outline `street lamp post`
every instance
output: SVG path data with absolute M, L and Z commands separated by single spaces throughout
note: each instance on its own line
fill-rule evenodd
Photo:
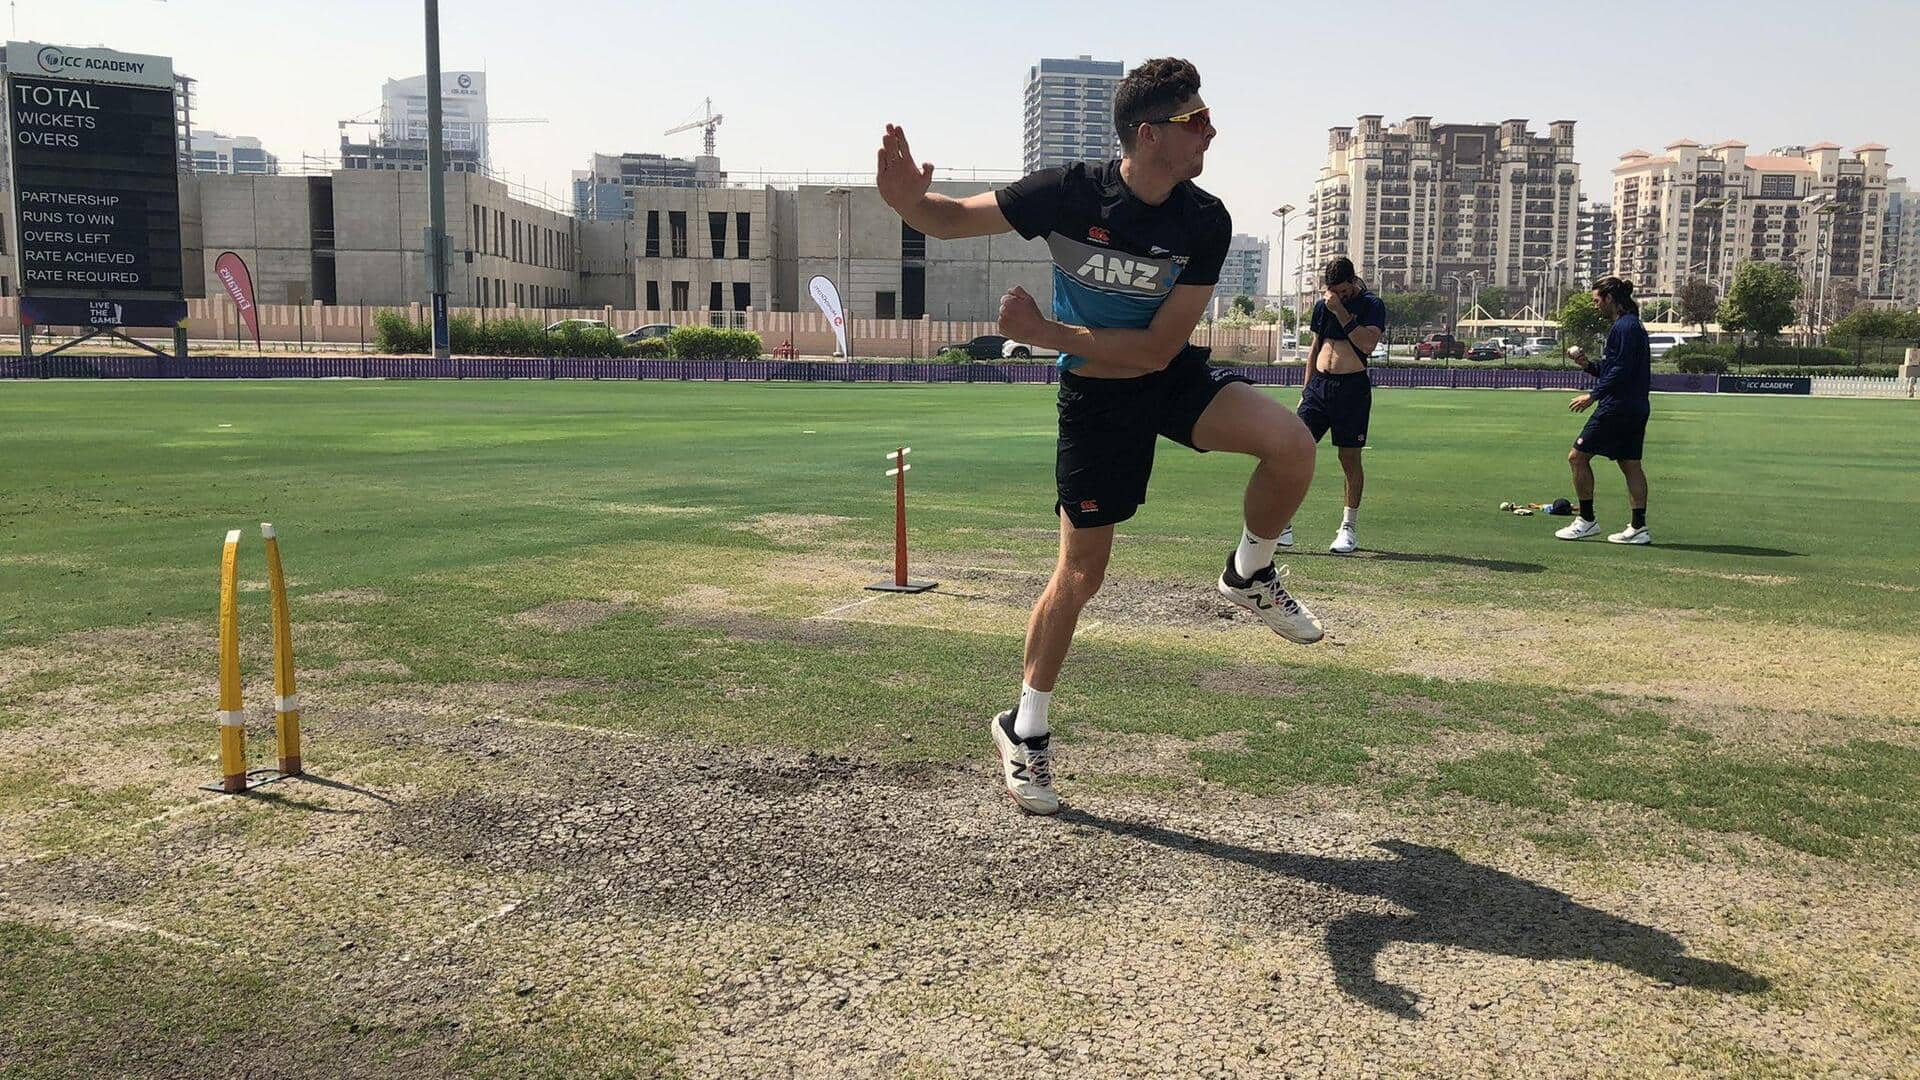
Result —
M 1287 218 L 1295 209 L 1294 204 L 1285 204 L 1273 210 L 1272 214 L 1280 218 L 1280 231 L 1277 246 L 1279 254 L 1278 280 L 1282 291 L 1286 288 L 1286 275 L 1285 271 L 1286 261 L 1285 249 L 1286 245 Z M 1284 318 L 1279 321 L 1280 328 L 1284 333 Z M 1278 354 L 1276 348 L 1276 359 Z
M 1453 292 L 1449 327 L 1449 331 L 1456 333 L 1459 320 L 1461 293 L 1461 279 L 1458 273 L 1449 272 L 1442 279 L 1443 283 L 1450 282 L 1453 287 Z
M 850 230 L 850 189 L 843 187 L 828 188 L 827 194 L 840 196 L 844 206 L 836 209 L 836 270 L 840 279 L 838 283 L 846 318 L 852 318 L 851 307 L 852 295 L 848 281 L 850 258 L 850 243 L 847 234 Z M 847 217 L 843 226 L 842 209 Z M 850 359 L 850 345 L 846 359 Z
M 1707 256 L 1706 265 L 1707 283 L 1718 291 L 1718 276 L 1716 269 L 1720 261 L 1719 255 L 1723 239 L 1724 216 L 1729 201 L 1723 195 L 1694 204 L 1695 215 L 1704 210 L 1712 212 L 1714 216 L 1714 227 Z
M 1297 342 L 1301 331 L 1305 328 L 1310 312 L 1311 305 L 1307 303 L 1307 294 L 1306 287 L 1309 250 L 1313 239 L 1313 233 L 1303 233 L 1299 240 L 1302 250 L 1295 269 L 1295 330 Z
M 428 231 L 426 239 L 434 358 L 444 360 L 450 356 L 446 259 L 447 245 L 444 181 L 443 117 L 438 20 L 438 0 L 425 0 L 425 34 L 428 125 Z
M 1815 231 L 1815 243 L 1810 270 L 1815 280 L 1814 301 L 1809 310 L 1808 335 L 1813 336 L 1815 325 L 1825 326 L 1825 294 L 1831 273 L 1832 251 L 1832 235 L 1835 215 L 1846 209 L 1826 193 L 1818 193 L 1804 198 L 1803 203 L 1811 207 L 1813 215 L 1818 219 Z
M 843 221 L 843 214 L 850 220 L 850 189 L 843 187 L 828 188 L 827 194 L 840 197 L 843 206 L 836 208 L 836 252 L 835 269 L 839 279 L 837 283 L 843 294 L 843 303 L 849 302 L 851 296 L 848 283 L 847 232 L 851 221 Z
M 1549 262 L 1542 258 L 1537 275 L 1538 286 L 1535 301 L 1535 321 L 1548 322 L 1558 310 L 1564 277 L 1563 268 L 1570 267 L 1570 259 L 1562 258 Z

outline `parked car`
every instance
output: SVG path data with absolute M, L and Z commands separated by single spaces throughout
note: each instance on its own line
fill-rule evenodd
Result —
M 1659 360 L 1674 347 L 1692 340 L 1698 336 L 1690 334 L 1661 332 L 1647 334 L 1651 359 Z
M 596 329 L 608 329 L 607 323 L 599 319 L 571 318 L 557 321 L 546 326 L 545 331 L 549 333 L 555 333 L 568 326 L 574 326 L 581 330 Z
M 1023 343 L 1008 339 L 1002 345 L 1001 354 L 1002 358 L 1019 359 L 1027 359 L 1035 357 L 1045 357 L 1052 358 L 1058 356 L 1057 350 Z
M 1288 331 L 1281 336 L 1281 347 L 1284 349 L 1297 349 L 1299 345 L 1297 334 Z
M 646 324 L 629 331 L 621 335 L 621 339 L 629 344 L 654 338 L 663 338 L 669 336 L 675 328 L 672 324 Z
M 1521 337 L 1500 336 L 1486 339 L 1488 343 L 1499 344 L 1507 357 L 1520 357 L 1533 356 L 1552 348 L 1553 342 L 1551 338 L 1537 337 L 1525 338 Z
M 1413 345 L 1413 356 L 1418 359 L 1447 358 L 1466 358 L 1466 346 L 1450 334 L 1442 333 L 1434 333 Z
M 1482 341 L 1472 346 L 1465 354 L 1465 359 L 1473 361 L 1488 361 L 1505 359 L 1507 354 L 1505 346 L 1497 341 Z
M 980 335 L 964 343 L 943 345 L 936 351 L 936 355 L 951 351 L 960 351 L 977 360 L 989 360 L 1002 358 L 1002 351 L 1008 340 L 1004 335 Z
M 1390 347 L 1386 338 L 1382 337 L 1376 345 L 1368 358 L 1369 362 L 1376 361 L 1383 361 L 1389 358 L 1390 352 Z

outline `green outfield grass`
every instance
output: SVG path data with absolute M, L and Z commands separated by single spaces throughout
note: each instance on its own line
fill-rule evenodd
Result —
M 340 590 L 361 590 L 349 627 L 296 635 L 303 670 L 338 671 L 336 682 L 435 687 L 553 678 L 571 681 L 542 708 L 577 723 L 944 760 L 978 755 L 977 720 L 1011 700 L 1031 579 L 1009 572 L 988 589 L 949 579 L 944 596 L 875 598 L 858 587 L 886 573 L 892 514 L 884 451 L 912 444 L 911 509 L 916 563 L 1040 573 L 1051 563 L 1052 399 L 1044 388 L 722 385 L 284 382 L 0 385 L 0 463 L 11 493 L 0 518 L 0 646 L 64 650 L 99 628 L 169 626 L 178 646 L 124 679 L 123 693 L 211 671 L 217 558 L 225 529 L 247 527 L 242 576 L 262 577 L 254 523 L 271 519 L 284 537 L 297 627 Z M 1578 425 L 1559 393 L 1383 390 L 1375 408 L 1361 559 L 1322 553 L 1339 513 L 1338 468 L 1329 452 L 1299 521 L 1294 590 L 1323 613 L 1335 643 L 1299 650 L 1243 622 L 1220 634 L 1203 610 L 1152 616 L 1163 596 L 1197 609 L 1237 529 L 1245 461 L 1163 445 L 1148 505 L 1123 530 L 1108 588 L 1064 677 L 1057 708 L 1066 729 L 1237 736 L 1231 748 L 1195 747 L 1206 776 L 1258 792 L 1315 784 L 1374 785 L 1399 798 L 1455 793 L 1550 815 L 1573 800 L 1626 802 L 1717 830 L 1752 833 L 1821 854 L 1912 853 L 1920 825 L 1920 758 L 1911 747 L 1920 544 L 1911 515 L 1920 502 L 1920 428 L 1908 403 L 1663 396 L 1647 437 L 1655 548 L 1554 541 L 1556 519 L 1499 514 L 1502 499 L 1541 501 L 1566 492 L 1564 449 Z M 1786 750 L 1744 737 L 1742 724 L 1700 722 L 1721 700 L 1756 716 L 1791 713 L 1832 734 Z M 40 722 L 31 701 L 83 670 L 44 674 L 0 688 L 0 727 Z M 1416 751 L 1440 737 L 1480 732 L 1501 745 L 1436 761 Z M 1625 521 L 1619 474 L 1597 461 L 1603 524 Z M 571 603 L 602 604 L 575 628 L 541 625 L 543 615 Z M 252 647 L 265 637 L 265 592 L 246 594 Z M 193 712 L 161 720 L 199 737 Z M 1087 775 L 1086 781 L 1150 784 L 1152 777 Z

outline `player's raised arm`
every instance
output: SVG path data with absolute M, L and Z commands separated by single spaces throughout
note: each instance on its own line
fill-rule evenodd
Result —
M 877 156 L 876 185 L 883 199 L 910 225 L 924 234 L 942 239 L 956 239 L 1007 232 L 1012 228 L 1001 211 L 995 193 L 988 191 L 957 200 L 930 190 L 935 165 L 916 163 L 903 128 L 889 123 Z

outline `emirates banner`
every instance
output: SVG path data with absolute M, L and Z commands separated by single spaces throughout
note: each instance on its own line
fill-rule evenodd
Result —
M 229 251 L 221 254 L 216 261 L 215 268 L 216 274 L 235 304 L 241 317 L 251 332 L 256 342 L 256 348 L 260 348 L 260 334 L 253 285 L 249 271 L 243 259 L 236 253 Z

